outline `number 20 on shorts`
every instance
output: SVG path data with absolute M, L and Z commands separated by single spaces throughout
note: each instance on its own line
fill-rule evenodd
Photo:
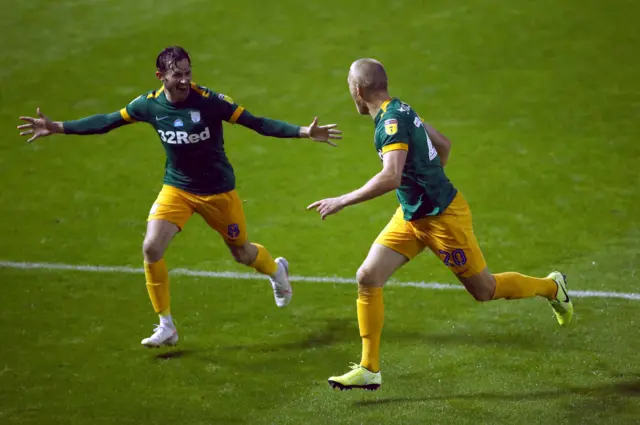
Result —
M 452 266 L 462 266 L 466 264 L 467 260 L 465 253 L 462 249 L 457 249 L 451 252 L 440 250 L 438 251 L 442 258 L 443 263 L 447 266 L 451 267 Z

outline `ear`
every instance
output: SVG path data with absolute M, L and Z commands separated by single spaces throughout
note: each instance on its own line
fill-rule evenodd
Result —
M 164 76 L 160 71 L 156 71 L 155 75 L 156 75 L 157 78 L 161 81 L 163 81 Z
M 358 84 L 356 84 L 356 93 L 358 97 L 363 98 L 363 92 L 362 87 Z

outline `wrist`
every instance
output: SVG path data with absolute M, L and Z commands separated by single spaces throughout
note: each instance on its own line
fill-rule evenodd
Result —
M 301 138 L 308 138 L 309 136 L 309 128 L 307 127 L 301 126 L 299 130 L 298 137 Z
M 53 133 L 63 134 L 64 132 L 64 123 L 60 121 L 55 121 L 57 122 L 53 122 Z

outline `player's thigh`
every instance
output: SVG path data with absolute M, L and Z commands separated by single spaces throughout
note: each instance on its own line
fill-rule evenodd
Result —
M 147 222 L 147 227 L 145 237 L 143 244 L 143 253 L 146 261 L 150 263 L 155 262 L 161 259 L 170 242 L 180 229 L 177 225 L 168 221 L 160 219 L 155 219 Z
M 374 244 L 382 245 L 402 255 L 410 260 L 419 254 L 425 247 L 424 243 L 420 241 L 415 233 L 411 223 L 404 220 L 401 207 L 399 207 L 389 222 L 374 241 Z
M 193 208 L 189 201 L 185 196 L 183 192 L 178 189 L 164 185 L 150 211 L 147 222 L 147 229 L 143 245 L 143 251 L 146 261 L 154 262 L 161 258 L 169 243 L 173 238 L 184 226 L 193 213 Z
M 378 286 L 382 286 L 392 275 L 397 269 L 420 253 L 424 248 L 424 244 L 417 239 L 410 224 L 404 220 L 403 216 L 402 209 L 398 208 L 388 224 L 381 232 L 374 242 L 365 260 L 358 271 L 357 277 L 359 284 Z
M 199 196 L 196 208 L 196 212 L 200 214 L 210 227 L 217 231 L 223 238 L 228 246 L 232 247 L 245 247 L 248 239 L 243 204 L 236 191 L 236 190 L 215 195 L 203 196 Z
M 192 194 L 171 186 L 164 185 L 151 208 L 147 221 L 162 220 L 172 223 L 182 230 L 195 211 L 195 205 Z
M 487 266 L 485 260 L 474 233 L 470 207 L 460 192 L 459 192 L 452 203 L 441 215 L 429 217 L 412 222 L 416 233 L 420 239 L 451 270 L 458 278 L 467 278 L 481 273 Z
M 367 256 L 357 272 L 357 281 L 359 285 L 368 286 L 383 286 L 393 273 L 410 260 L 406 256 L 386 246 L 374 243 L 371 247 Z

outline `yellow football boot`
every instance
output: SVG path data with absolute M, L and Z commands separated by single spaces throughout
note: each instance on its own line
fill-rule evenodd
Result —
M 333 388 L 337 388 L 341 390 L 350 390 L 355 388 L 373 391 L 377 390 L 381 384 L 381 372 L 374 373 L 359 365 L 352 363 L 350 367 L 352 370 L 343 375 L 330 377 L 328 380 L 329 385 Z
M 574 308 L 567 291 L 567 280 L 565 275 L 555 270 L 546 277 L 552 279 L 556 282 L 558 288 L 555 300 L 548 300 L 553 309 L 559 324 L 562 326 L 568 325 L 571 321 L 574 312 Z

